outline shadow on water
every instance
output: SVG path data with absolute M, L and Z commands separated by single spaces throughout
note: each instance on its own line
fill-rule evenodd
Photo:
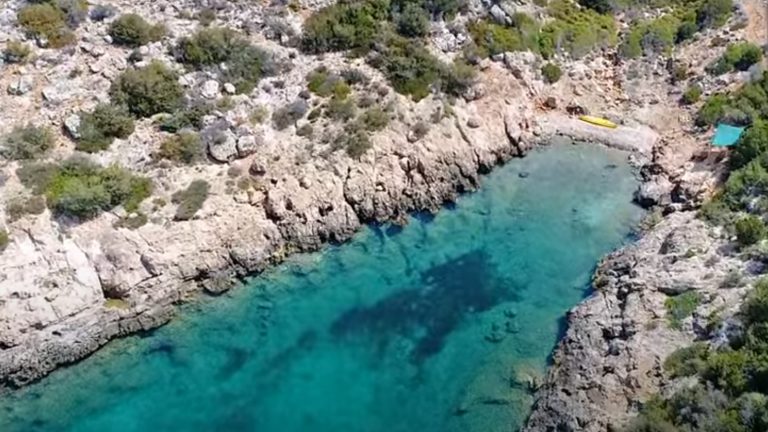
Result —
M 436 266 L 421 274 L 419 286 L 398 291 L 369 306 L 356 306 L 341 314 L 331 325 L 331 334 L 335 337 L 361 336 L 367 338 L 373 346 L 376 354 L 382 356 L 390 345 L 396 340 L 403 338 L 411 342 L 409 358 L 414 365 L 420 365 L 432 356 L 440 352 L 446 339 L 469 315 L 482 313 L 503 302 L 519 300 L 518 288 L 499 276 L 488 255 L 484 250 L 478 249 L 462 255 L 441 265 Z

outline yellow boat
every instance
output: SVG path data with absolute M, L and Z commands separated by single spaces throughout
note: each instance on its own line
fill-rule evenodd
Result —
M 616 128 L 617 126 L 616 124 L 606 119 L 598 117 L 586 115 L 579 116 L 579 119 L 585 122 L 599 126 L 610 128 Z

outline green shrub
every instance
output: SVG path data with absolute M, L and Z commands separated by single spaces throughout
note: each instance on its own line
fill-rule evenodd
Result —
M 58 166 L 52 163 L 30 162 L 23 162 L 20 167 L 16 170 L 16 174 L 22 184 L 29 189 L 33 194 L 38 195 L 44 194 L 46 189 L 58 171 Z
M 350 98 L 342 99 L 343 98 L 332 97 L 325 110 L 325 115 L 333 120 L 346 122 L 354 117 L 356 113 L 356 106 L 354 101 Z
M 203 120 L 205 116 L 209 115 L 213 112 L 213 108 L 209 104 L 201 103 L 194 103 L 159 120 L 158 126 L 160 130 L 173 133 L 186 128 L 199 129 L 203 127 Z
M 723 117 L 725 110 L 728 104 L 728 100 L 726 96 L 721 94 L 716 94 L 707 99 L 705 103 L 699 111 L 695 121 L 698 126 L 702 126 L 713 125 L 719 121 Z
M 372 144 L 368 135 L 364 131 L 354 128 L 350 128 L 337 139 L 339 143 L 350 157 L 354 159 L 358 159 L 364 155 L 369 150 L 372 148 Z
M 550 58 L 558 50 L 577 58 L 582 57 L 595 49 L 614 46 L 617 41 L 617 30 L 613 16 L 600 14 L 590 9 L 579 8 L 572 2 L 565 0 L 555 0 L 549 4 L 549 15 L 554 18 L 542 27 L 538 42 L 538 49 L 543 57 Z
M 307 87 L 309 91 L 321 97 L 327 97 L 333 95 L 342 99 L 345 99 L 351 92 L 351 88 L 341 76 L 329 73 L 326 69 L 321 67 L 311 72 L 307 76 L 308 83 Z
M 701 2 L 696 11 L 696 21 L 700 28 L 712 28 L 722 26 L 727 21 L 731 14 L 734 6 L 732 0 L 705 0 Z
M 538 43 L 538 26 L 535 24 L 518 27 L 510 26 L 506 26 L 483 20 L 479 20 L 471 23 L 468 27 L 469 32 L 474 42 L 477 46 L 479 54 L 484 57 L 511 51 L 517 51 L 536 50 Z
M 670 52 L 677 39 L 680 22 L 676 17 L 670 15 L 666 15 L 650 21 L 643 21 L 633 24 L 628 35 L 626 37 L 620 48 L 621 55 L 626 58 L 634 58 L 644 55 L 654 55 Z
M 762 49 L 758 46 L 749 42 L 741 42 L 728 46 L 724 54 L 712 65 L 708 66 L 707 70 L 712 74 L 719 75 L 735 70 L 744 71 L 762 60 Z
M 0 153 L 4 157 L 9 159 L 18 160 L 35 159 L 43 156 L 54 146 L 54 138 L 49 128 L 35 126 L 30 123 L 23 127 L 18 126 L 14 128 L 10 134 L 4 137 Z
M 425 48 L 424 44 L 416 40 L 407 39 L 396 35 L 390 35 L 384 44 L 377 48 L 377 53 L 369 58 L 369 62 L 386 76 L 392 86 L 397 92 L 410 96 L 417 101 L 427 96 L 432 89 L 440 85 L 440 81 L 447 74 L 447 68 Z
M 730 163 L 731 168 L 738 169 L 746 165 L 760 156 L 768 152 L 768 122 L 759 119 L 753 123 L 750 127 L 743 132 L 738 141 L 731 152 Z
M 562 75 L 562 71 L 560 67 L 556 64 L 552 63 L 548 63 L 541 67 L 541 72 L 546 82 L 551 83 L 555 83 L 560 79 Z
M 43 213 L 46 207 L 45 200 L 40 196 L 33 196 L 31 197 L 17 197 L 8 201 L 6 207 L 6 213 L 8 216 L 9 222 L 13 222 L 21 218 L 26 215 L 38 215 Z
M 0 229 L 0 253 L 4 251 L 6 249 L 10 242 L 10 237 L 8 232 L 4 229 Z
M 768 323 L 768 278 L 763 277 L 757 282 L 744 303 L 742 305 L 741 312 L 748 324 Z
M 127 109 L 121 106 L 103 103 L 96 106 L 92 112 L 88 113 L 81 113 L 81 119 L 78 131 L 80 136 L 77 140 L 76 148 L 81 151 L 92 153 L 105 150 L 109 147 L 115 138 L 126 138 L 132 134 L 135 128 L 133 119 Z
M 382 130 L 387 126 L 390 120 L 389 115 L 379 107 L 374 107 L 365 111 L 360 117 L 360 121 L 364 129 L 371 132 Z
M 223 63 L 227 66 L 219 71 L 220 78 L 224 81 L 234 85 L 238 93 L 246 93 L 251 92 L 261 78 L 274 73 L 272 62 L 267 53 L 259 48 L 252 45 L 235 31 L 225 28 L 206 28 L 187 38 L 182 38 L 174 49 L 175 56 L 178 61 L 198 69 L 217 66 Z
M 201 209 L 208 196 L 210 185 L 204 180 L 193 180 L 186 189 L 175 193 L 172 197 L 172 202 L 178 205 L 175 217 L 176 220 L 188 220 L 195 216 L 197 211 Z
M 357 2 L 340 2 L 319 10 L 310 16 L 304 23 L 304 28 L 300 45 L 302 50 L 307 53 L 320 53 L 353 49 L 359 49 L 368 50 L 380 31 L 381 24 L 389 18 L 389 2 L 385 0 L 366 0 Z
M 705 343 L 694 343 L 693 345 L 683 348 L 678 349 L 669 356 L 664 362 L 663 367 L 673 378 L 678 377 L 685 377 L 695 375 L 705 369 L 707 357 L 709 353 L 709 346 Z
M 127 106 L 131 113 L 139 117 L 148 117 L 162 112 L 171 113 L 182 107 L 183 91 L 178 81 L 178 75 L 162 63 L 158 61 L 154 61 L 145 67 L 138 69 L 131 69 L 124 72 L 113 82 L 109 92 L 113 102 L 117 105 Z
M 67 26 L 65 13 L 61 9 L 50 3 L 42 3 L 38 4 L 30 4 L 21 9 L 18 14 L 18 24 L 23 27 L 28 34 L 39 39 L 44 38 L 51 48 L 60 48 L 70 44 L 75 41 L 75 35 Z
M 94 217 L 103 211 L 121 205 L 128 211 L 135 211 L 140 203 L 151 194 L 151 183 L 148 179 L 132 175 L 126 170 L 116 165 L 104 168 L 84 159 L 73 158 L 63 162 L 44 190 L 48 205 L 55 213 L 85 219 Z
M 683 104 L 690 105 L 696 103 L 700 98 L 702 94 L 702 88 L 697 84 L 693 84 L 688 86 L 682 96 L 681 100 Z
M 163 141 L 160 146 L 157 152 L 153 154 L 153 159 L 158 160 L 164 159 L 187 164 L 193 164 L 203 159 L 205 155 L 202 141 L 197 133 L 186 131 L 182 131 Z
M 664 304 L 667 312 L 667 318 L 671 328 L 680 329 L 683 320 L 692 315 L 698 306 L 700 301 L 700 295 L 692 290 L 673 297 L 670 297 L 666 299 Z
M 755 244 L 764 238 L 766 234 L 766 227 L 762 220 L 758 217 L 751 215 L 747 215 L 736 221 L 734 228 L 737 238 L 738 243 L 742 246 L 747 246 Z
M 3 59 L 8 63 L 25 63 L 31 54 L 31 50 L 29 46 L 18 41 L 12 40 L 7 43 L 6 47 L 3 52 Z
M 109 34 L 115 44 L 131 47 L 138 47 L 162 39 L 166 32 L 165 27 L 161 25 L 151 25 L 142 17 L 136 14 L 131 13 L 122 15 L 110 24 Z
M 422 37 L 428 34 L 429 28 L 429 17 L 426 11 L 419 5 L 415 3 L 406 3 L 401 13 L 396 16 L 395 22 L 398 32 L 402 35 L 408 37 Z
M 677 30 L 675 38 L 675 42 L 679 44 L 685 41 L 692 39 L 695 34 L 699 29 L 697 23 L 690 21 L 685 21 L 680 24 Z

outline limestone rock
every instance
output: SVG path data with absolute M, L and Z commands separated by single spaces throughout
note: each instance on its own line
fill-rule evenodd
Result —
M 72 139 L 79 139 L 80 135 L 79 131 L 81 120 L 80 115 L 76 114 L 71 114 L 65 118 L 63 123 L 66 131 Z
M 30 77 L 22 75 L 17 78 L 13 79 L 8 86 L 7 89 L 8 94 L 16 96 L 20 96 L 28 93 L 33 88 L 33 83 Z
M 219 84 L 216 80 L 207 80 L 201 85 L 200 93 L 204 98 L 209 99 L 216 99 L 220 95 Z

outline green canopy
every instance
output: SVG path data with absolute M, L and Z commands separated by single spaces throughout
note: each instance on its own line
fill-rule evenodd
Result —
M 717 125 L 715 133 L 712 139 L 712 145 L 716 147 L 726 147 L 733 146 L 738 140 L 745 128 L 733 126 L 721 123 Z

